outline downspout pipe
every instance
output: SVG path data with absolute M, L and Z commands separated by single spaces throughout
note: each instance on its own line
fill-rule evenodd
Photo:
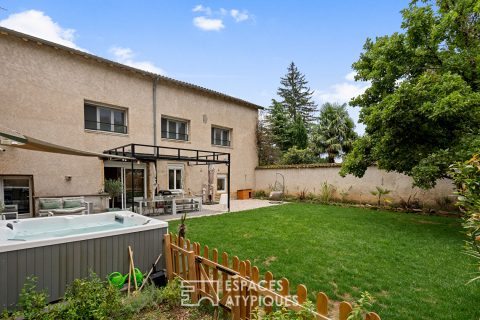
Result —
M 153 143 L 156 147 L 157 145 L 157 85 L 160 78 L 160 76 L 156 76 L 153 81 L 153 95 L 152 99 L 153 121 Z

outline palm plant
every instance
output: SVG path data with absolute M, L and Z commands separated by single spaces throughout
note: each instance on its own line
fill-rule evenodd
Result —
M 354 130 L 355 126 L 346 109 L 347 104 L 328 103 L 323 104 L 320 110 L 319 121 L 317 125 L 313 128 L 313 132 L 311 140 L 311 148 L 314 153 L 319 156 L 326 153 L 329 163 L 334 163 L 336 158 L 349 152 L 352 148 L 353 143 L 357 136 Z

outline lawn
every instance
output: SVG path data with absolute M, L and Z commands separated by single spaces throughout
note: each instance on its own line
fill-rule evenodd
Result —
M 290 204 L 236 213 L 187 220 L 187 237 L 191 239 L 237 256 L 241 259 L 249 259 L 263 272 L 271 270 L 276 278 L 287 277 L 293 287 L 301 283 L 305 284 L 311 293 L 323 291 L 332 299 L 353 301 L 358 298 L 361 291 L 369 291 L 376 299 L 373 309 L 384 319 L 480 319 L 480 311 L 477 304 L 480 296 L 480 283 L 466 285 L 474 270 L 469 257 L 462 253 L 464 238 L 459 220 L 454 218 L 434 217 L 323 205 L 294 203 Z M 177 230 L 178 222 L 170 222 L 170 230 Z

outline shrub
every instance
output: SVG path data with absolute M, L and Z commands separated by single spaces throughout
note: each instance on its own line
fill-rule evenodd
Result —
M 56 318 L 63 319 L 106 319 L 119 317 L 123 313 L 120 293 L 117 289 L 100 279 L 93 271 L 87 278 L 74 280 L 72 284 L 67 288 L 64 299 L 64 303 L 55 310 L 57 314 Z
M 123 299 L 123 312 L 124 316 L 128 318 L 143 311 L 154 310 L 158 308 L 158 304 L 162 301 L 162 290 L 158 288 L 153 285 L 148 285 L 138 294 L 134 294 Z
M 380 207 L 381 203 L 382 197 L 386 195 L 390 194 L 391 190 L 377 186 L 376 185 L 376 190 L 369 192 L 373 195 L 377 197 L 377 203 Z M 388 199 L 384 199 L 384 203 L 391 201 Z
M 474 155 L 471 159 L 465 162 L 458 162 L 451 166 L 451 174 L 457 186 L 457 190 L 458 200 L 457 204 L 465 214 L 463 225 L 468 238 L 467 245 L 467 254 L 475 258 L 478 262 L 478 268 L 477 273 L 480 273 L 480 155 Z M 480 276 L 476 276 L 471 281 L 480 280 Z
M 421 207 L 420 199 L 417 197 L 416 196 L 417 193 L 415 192 L 414 194 L 410 194 L 408 198 L 406 200 L 401 197 L 400 198 L 400 206 L 406 210 L 420 209 Z
M 352 311 L 347 320 L 362 320 L 364 319 L 363 314 L 366 314 L 371 307 L 374 300 L 372 296 L 366 291 L 362 293 L 360 299 L 357 300 L 353 305 Z
M 257 307 L 256 309 L 252 311 L 251 315 L 251 319 L 256 320 L 313 320 L 317 318 L 314 316 L 315 308 L 312 302 L 308 301 L 302 306 L 305 307 L 298 311 L 289 310 L 285 307 L 280 306 L 273 313 L 267 314 Z
M 307 198 L 307 189 L 305 188 L 299 192 L 297 196 L 297 199 L 301 201 L 305 201 Z
M 27 277 L 26 281 L 23 287 L 19 296 L 19 305 L 21 309 L 19 316 L 23 316 L 23 318 L 27 320 L 32 319 L 47 319 L 48 317 L 44 313 L 45 309 L 47 306 L 47 301 L 48 295 L 45 290 L 37 291 L 37 277 Z
M 335 187 L 327 182 L 326 180 L 321 186 L 320 193 L 320 198 L 323 203 L 329 203 L 332 198 L 335 191 Z
M 172 308 L 180 305 L 181 295 L 181 289 L 180 280 L 178 279 L 174 279 L 173 281 L 169 281 L 167 285 L 164 287 L 159 290 L 161 290 L 159 303 L 161 303 Z
M 255 190 L 253 193 L 253 198 L 258 199 L 264 199 L 268 197 L 267 192 L 264 190 Z

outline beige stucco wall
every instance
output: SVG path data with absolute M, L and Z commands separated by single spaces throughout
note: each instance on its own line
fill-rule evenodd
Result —
M 274 186 L 277 172 L 285 175 L 285 182 L 286 192 L 293 194 L 303 191 L 319 194 L 321 191 L 321 185 L 325 182 L 335 187 L 336 190 L 335 197 L 340 198 L 340 192 L 344 191 L 348 192 L 347 200 L 356 202 L 367 203 L 376 203 L 376 198 L 370 193 L 378 186 L 392 191 L 386 197 L 397 203 L 403 199 L 406 200 L 411 196 L 417 198 L 426 205 L 435 206 L 436 200 L 446 196 L 453 197 L 453 191 L 454 187 L 450 180 L 439 180 L 435 188 L 427 191 L 416 188 L 412 188 L 412 179 L 405 175 L 393 172 L 387 172 L 376 167 L 369 167 L 363 178 L 357 178 L 351 175 L 342 178 L 339 174 L 340 166 L 335 167 L 301 168 L 276 169 L 256 169 L 256 182 L 255 186 L 256 190 L 270 190 Z
M 26 41 L 0 34 L 0 126 L 10 128 L 39 139 L 78 149 L 99 152 L 130 143 L 153 144 L 152 79 L 132 72 L 115 68 L 99 62 L 30 41 Z M 160 145 L 186 148 L 224 151 L 232 153 L 232 190 L 254 186 L 254 169 L 257 164 L 255 142 L 256 110 L 204 94 L 192 89 L 183 89 L 160 82 L 157 93 L 157 140 Z M 91 195 L 100 193 L 103 183 L 103 162 L 96 158 L 79 157 L 28 151 L 5 147 L 6 152 L 0 152 L 0 175 L 33 175 L 34 196 Z M 84 100 L 127 109 L 128 135 L 88 131 L 84 129 Z M 190 120 L 191 142 L 162 141 L 160 123 L 162 114 Z M 210 142 L 210 130 L 212 123 L 233 129 L 233 144 L 231 148 L 213 147 Z M 188 179 L 185 186 L 197 192 L 201 189 L 201 181 L 207 176 L 201 174 L 207 167 L 188 167 Z M 159 183 L 166 182 L 166 175 L 159 174 Z M 72 176 L 71 181 L 66 181 L 64 176 Z M 204 113 L 209 120 L 203 124 Z

